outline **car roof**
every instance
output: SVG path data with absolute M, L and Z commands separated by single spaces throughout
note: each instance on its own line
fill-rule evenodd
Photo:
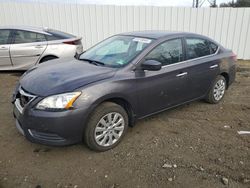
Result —
M 51 30 L 50 29 L 46 27 L 42 27 L 28 26 L 17 26 L 11 25 L 9 26 L 0 26 L 0 29 L 11 29 L 22 30 L 36 32 L 44 34 L 50 35 L 52 35 L 47 32 L 47 31 Z
M 119 35 L 124 35 L 140 37 L 146 38 L 157 39 L 166 37 L 170 36 L 174 36 L 177 35 L 175 36 L 186 35 L 195 35 L 197 36 L 204 37 L 204 36 L 189 32 L 170 31 L 136 31 L 132 32 L 128 32 L 122 33 Z

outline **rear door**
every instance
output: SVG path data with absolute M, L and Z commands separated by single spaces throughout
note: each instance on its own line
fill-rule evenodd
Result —
M 44 35 L 39 33 L 21 30 L 16 30 L 14 34 L 12 44 L 10 47 L 10 53 L 12 62 L 14 67 L 18 68 L 22 68 L 26 69 L 36 64 L 36 63 L 45 50 L 47 46 L 47 42 L 45 37 Z
M 187 37 L 189 38 L 185 38 L 186 54 L 186 63 L 189 64 L 188 70 L 189 74 L 188 81 L 189 91 L 188 100 L 190 100 L 201 97 L 205 95 L 209 89 L 212 83 L 215 79 L 216 77 L 219 73 L 219 65 L 220 61 L 217 57 L 216 55 L 218 51 L 218 46 L 212 42 L 206 39 L 193 37 Z
M 11 63 L 9 51 L 10 47 L 10 42 L 11 30 L 3 29 L 1 29 L 0 32 L 0 69 L 3 68 L 12 67 L 12 63 Z

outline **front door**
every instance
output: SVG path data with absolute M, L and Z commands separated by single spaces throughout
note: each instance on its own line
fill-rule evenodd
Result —
M 0 69 L 8 68 L 12 67 L 11 61 L 10 58 L 9 49 L 10 51 L 10 40 L 11 30 L 10 30 L 2 29 L 4 30 L 0 30 Z
M 188 88 L 187 83 L 188 73 L 184 67 L 183 69 L 183 50 L 182 39 L 173 39 L 164 42 L 160 44 L 156 47 L 144 58 L 145 60 L 149 59 L 158 61 L 162 63 L 162 69 L 158 71 L 137 71 L 136 74 L 137 80 L 138 102 L 140 107 L 141 107 L 139 116 L 145 116 L 172 106 L 174 106 L 186 100 Z

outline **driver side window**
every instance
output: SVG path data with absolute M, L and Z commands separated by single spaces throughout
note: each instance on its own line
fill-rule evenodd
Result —
M 172 39 L 174 40 L 169 40 L 163 43 L 162 43 L 156 47 L 146 56 L 146 60 L 154 60 L 158 61 L 162 63 L 162 66 L 177 63 L 183 61 L 183 55 L 182 44 L 182 40 L 180 39 Z

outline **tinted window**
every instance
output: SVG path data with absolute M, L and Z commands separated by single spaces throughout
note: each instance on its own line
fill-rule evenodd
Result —
M 0 45 L 7 44 L 8 44 L 8 39 L 11 31 L 9 30 L 0 30 Z
M 210 42 L 210 48 L 211 54 L 217 53 L 216 52 L 218 48 L 218 46 L 212 42 Z
M 64 39 L 57 36 L 51 35 L 50 35 L 46 35 L 47 42 L 48 41 L 59 40 Z
M 175 39 L 163 43 L 158 46 L 151 51 L 146 57 L 146 59 L 156 60 L 157 61 L 161 62 L 163 66 L 179 62 L 183 60 L 182 43 L 181 39 Z
M 76 36 L 63 32 L 55 30 L 51 30 L 51 29 L 48 31 L 47 32 L 52 35 L 46 35 L 47 40 L 49 41 L 54 40 L 59 40 L 64 39 L 75 38 Z
M 15 44 L 23 43 L 27 43 L 38 42 L 46 41 L 45 36 L 42 34 L 33 32 L 25 31 L 16 31 L 14 41 Z
M 209 42 L 207 40 L 195 38 L 188 38 L 186 39 L 187 47 L 187 59 L 191 59 L 200 57 L 208 55 L 210 55 L 210 49 Z

